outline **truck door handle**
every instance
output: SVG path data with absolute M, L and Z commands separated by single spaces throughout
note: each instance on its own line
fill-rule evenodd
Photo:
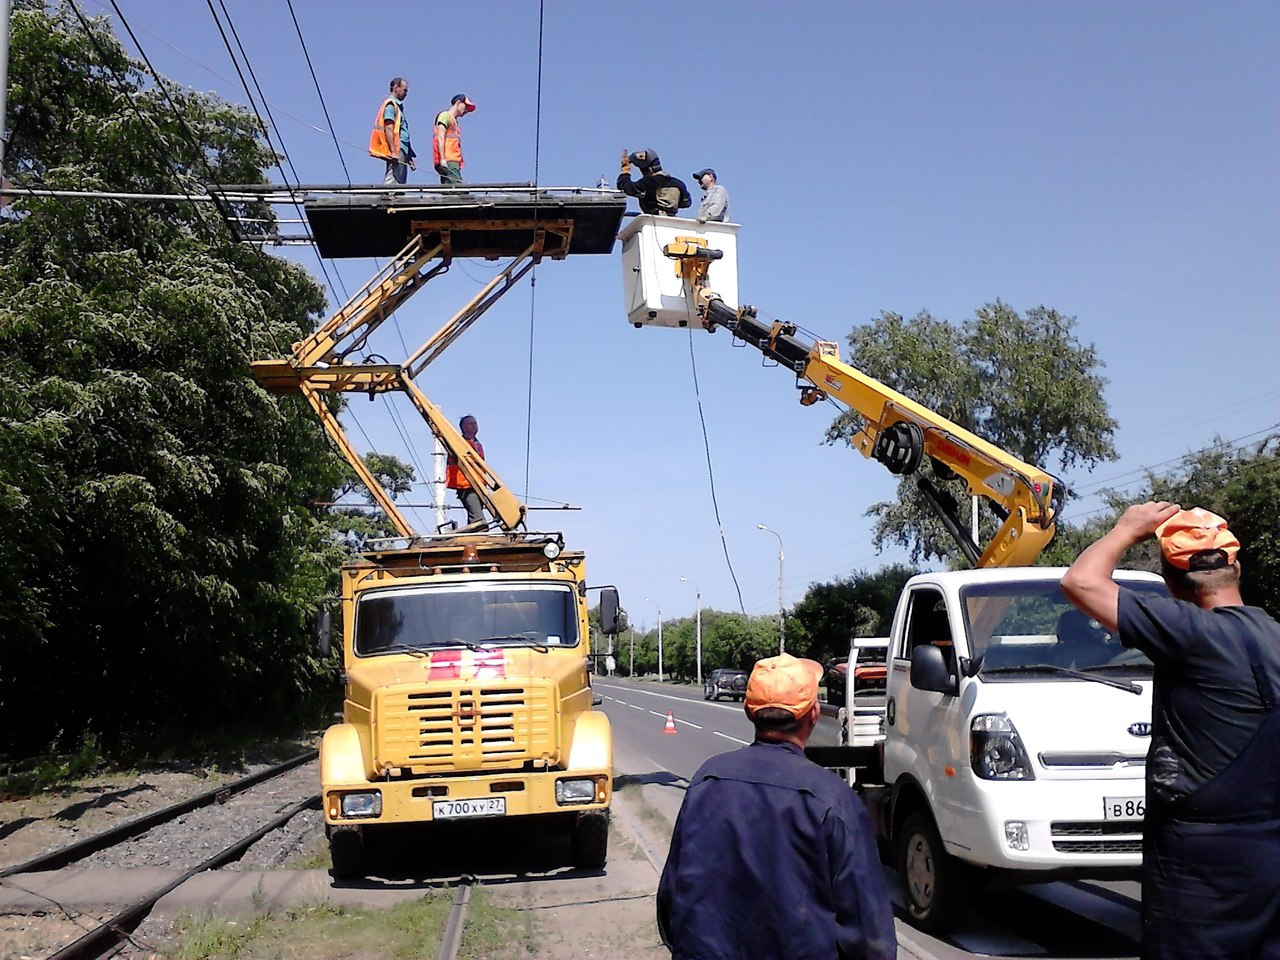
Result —
M 896 715 L 896 699 L 890 696 L 886 703 L 886 712 L 885 717 L 887 725 L 894 726 Z

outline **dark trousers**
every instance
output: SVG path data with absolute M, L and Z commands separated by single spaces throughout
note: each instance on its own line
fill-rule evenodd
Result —
M 466 511 L 468 524 L 484 521 L 484 513 L 480 496 L 473 488 L 465 488 L 456 490 L 460 502 Z
M 1160 823 L 1148 823 L 1144 845 L 1142 921 L 1143 937 L 1141 957 L 1150 960 L 1280 960 L 1280 821 L 1233 824 L 1187 822 L 1170 819 Z

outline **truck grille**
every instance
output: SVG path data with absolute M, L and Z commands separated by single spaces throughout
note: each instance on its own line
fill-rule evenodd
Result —
M 1055 850 L 1064 853 L 1088 853 L 1107 854 L 1140 853 L 1142 848 L 1142 821 L 1053 821 L 1050 825 L 1052 843 Z
M 519 768 L 527 761 L 544 761 L 550 764 L 559 763 L 558 706 L 554 685 L 549 681 L 528 681 L 506 684 L 489 681 L 390 686 L 375 694 L 373 735 L 376 761 L 380 766 L 409 767 L 428 772 Z

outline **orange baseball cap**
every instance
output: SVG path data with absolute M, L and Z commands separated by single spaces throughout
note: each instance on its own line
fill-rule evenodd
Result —
M 797 658 L 785 653 L 761 660 L 755 664 L 748 682 L 745 699 L 745 708 L 749 718 L 761 709 L 774 707 L 784 709 L 797 718 L 809 711 L 818 698 L 818 685 L 824 671 L 821 665 L 812 660 Z
M 1195 555 L 1205 551 L 1220 550 L 1225 553 L 1227 564 L 1234 563 L 1240 546 L 1238 539 L 1227 527 L 1227 522 L 1219 516 L 1202 508 L 1183 509 L 1159 525 L 1156 530 L 1163 556 L 1174 567 L 1185 570 L 1191 569 L 1191 561 Z

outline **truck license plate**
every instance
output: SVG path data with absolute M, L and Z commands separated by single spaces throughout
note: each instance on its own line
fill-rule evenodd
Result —
M 482 817 L 506 816 L 505 796 L 487 798 L 434 801 L 432 805 L 432 820 L 443 820 Z
M 1138 820 L 1143 819 L 1145 812 L 1145 799 L 1141 797 L 1104 797 L 1104 820 Z

